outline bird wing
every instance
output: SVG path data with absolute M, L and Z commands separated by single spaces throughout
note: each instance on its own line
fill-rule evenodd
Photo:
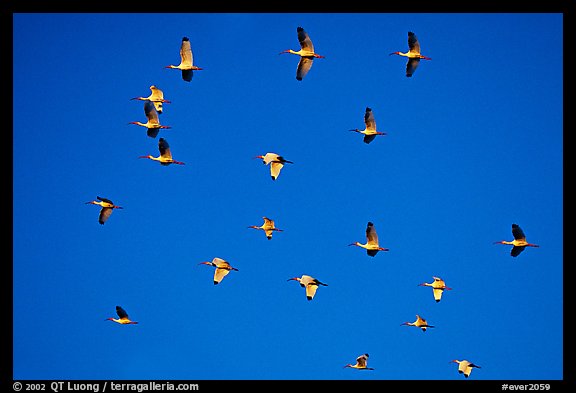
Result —
M 438 288 L 433 288 L 433 292 L 434 298 L 438 303 L 441 299 L 442 295 L 444 289 Z
M 366 130 L 376 131 L 376 124 L 374 116 L 372 111 L 371 108 L 366 108 L 364 119 Z
M 213 257 L 212 263 L 216 265 L 217 266 L 227 266 L 228 264 L 228 262 L 220 258 L 216 257 L 214 259 Z
M 155 108 L 158 113 L 161 114 L 163 110 L 163 105 L 162 101 L 163 99 L 163 92 L 155 86 L 151 86 L 150 89 L 152 93 L 151 94 L 149 98 L 149 100 L 153 102 Z
M 158 127 L 151 127 L 147 128 L 147 136 L 152 138 L 156 138 L 160 130 L 160 128 Z
M 192 79 L 193 75 L 193 71 L 191 70 L 182 70 L 182 77 L 184 81 L 190 82 Z
M 154 124 L 159 124 L 159 120 L 158 113 L 154 105 L 154 103 L 149 100 L 146 100 L 144 106 L 144 111 L 149 123 Z
M 274 220 L 272 220 L 266 217 L 263 217 L 264 221 L 264 228 L 274 228 Z
M 160 101 L 153 101 L 154 106 L 156 110 L 159 114 L 161 114 L 163 110 L 163 103 Z
M 525 240 L 525 235 L 522 229 L 516 224 L 512 224 L 512 232 L 514 239 L 519 240 Z
M 281 170 L 284 165 L 282 163 L 278 162 L 272 162 L 270 166 L 270 172 L 273 179 L 276 180 L 276 179 L 279 175 Z
M 314 297 L 316 292 L 318 288 L 318 285 L 314 283 L 310 283 L 306 285 L 306 297 L 310 300 Z
M 373 135 L 365 135 L 363 139 L 364 143 L 368 144 L 373 141 L 376 137 L 376 134 L 371 134 Z
M 163 100 L 163 91 L 158 88 L 155 86 L 150 86 L 151 93 L 150 98 L 151 101 L 159 101 Z
M 369 222 L 366 229 L 366 234 L 367 242 L 370 244 L 378 245 L 379 244 L 378 237 L 377 233 L 374 227 L 373 223 Z
M 304 78 L 311 68 L 312 66 L 313 61 L 313 57 L 301 57 L 299 61 L 297 66 L 296 79 L 300 81 Z
M 420 54 L 420 45 L 418 40 L 416 36 L 413 32 L 408 32 L 408 40 L 409 52 L 411 52 L 416 54 Z
M 299 42 L 302 50 L 308 51 L 314 53 L 314 47 L 312 42 L 308 35 L 303 28 L 299 27 L 297 28 L 298 40 Z
M 164 158 L 170 159 L 172 158 L 170 148 L 168 143 L 164 138 L 160 138 L 158 143 L 158 147 L 160 152 L 161 157 Z
M 120 319 L 123 319 L 128 318 L 128 315 L 126 311 L 121 307 L 120 306 L 116 306 L 116 312 Z
M 193 58 L 190 41 L 187 37 L 183 37 L 180 49 L 181 64 L 179 65 L 189 67 L 193 65 Z
M 263 158 L 263 161 L 267 166 L 270 162 L 277 161 L 279 156 L 277 154 L 268 152 L 270 153 L 266 153 Z
M 356 359 L 358 368 L 359 367 L 361 367 L 363 368 L 367 366 L 367 360 L 368 360 L 366 355 L 361 355 Z
M 420 59 L 418 58 L 409 58 L 406 64 L 406 75 L 407 77 L 411 77 L 416 70 L 420 62 Z
M 522 252 L 524 251 L 525 247 L 526 246 L 514 246 L 511 250 L 510 254 L 512 257 L 516 257 L 517 256 Z
M 103 225 L 108 219 L 112 213 L 113 210 L 114 209 L 105 207 L 100 210 L 99 219 L 99 223 Z
M 97 196 L 96 198 L 101 201 L 104 202 L 108 203 L 112 205 L 113 205 L 113 202 L 110 200 L 109 199 Z
M 230 270 L 225 268 L 217 267 L 214 273 L 214 281 L 215 283 L 219 283 L 225 276 L 229 274 Z

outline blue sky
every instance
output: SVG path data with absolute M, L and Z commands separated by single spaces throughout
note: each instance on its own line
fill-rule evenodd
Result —
M 13 379 L 354 380 L 462 380 L 452 359 L 467 359 L 481 366 L 468 380 L 561 380 L 563 375 L 563 18 L 559 13 L 301 14 L 283 13 L 143 14 L 23 14 L 13 15 Z M 154 139 L 129 121 L 145 121 L 143 103 L 129 98 L 149 95 L 149 85 L 161 87 L 167 100 L 159 120 L 170 127 Z M 279 52 L 298 48 L 296 27 L 304 27 L 321 55 L 302 82 L 295 79 L 298 56 Z M 404 76 L 406 60 L 388 53 L 407 50 L 407 31 L 417 34 L 423 54 L 433 59 L 422 62 L 412 78 Z M 198 70 L 189 84 L 178 71 L 163 67 L 179 63 L 179 47 L 182 37 L 189 36 Z M 511 223 L 520 224 L 530 241 L 539 245 L 512 259 L 509 247 L 492 242 L 512 239 Z M 382 246 L 391 249 L 372 258 L 349 242 L 364 242 L 367 221 L 375 224 Z M 364 108 L 372 108 L 379 130 L 387 132 L 368 145 L 348 129 L 363 128 Z M 158 153 L 158 137 L 169 141 L 174 158 L 187 164 L 165 167 L 137 156 Z M 252 157 L 274 151 L 292 161 L 273 182 L 266 166 Z M 99 207 L 84 204 L 98 196 L 107 197 L 125 209 L 115 211 L 104 226 L 97 223 Z M 326 283 L 309 302 L 300 286 L 288 278 L 308 274 Z M 221 257 L 238 269 L 213 286 L 213 268 L 198 263 Z M 452 289 L 436 304 L 431 289 L 417 285 L 441 276 Z M 247 226 L 262 224 L 262 216 L 273 218 L 280 229 L 271 240 Z M 115 316 L 115 306 L 120 304 L 139 325 L 118 325 L 104 319 Z M 401 324 L 418 314 L 436 327 L 425 332 Z M 342 368 L 366 352 L 374 372 Z

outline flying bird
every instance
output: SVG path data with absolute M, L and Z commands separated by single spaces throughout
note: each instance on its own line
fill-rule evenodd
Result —
M 540 247 L 539 245 L 526 242 L 526 237 L 522 229 L 516 224 L 512 224 L 512 234 L 515 240 L 509 241 L 505 241 L 505 240 L 494 242 L 494 244 L 498 244 L 513 245 L 510 254 L 513 257 L 517 257 L 523 250 L 524 252 L 525 247 Z
M 436 326 L 429 325 L 426 320 L 422 318 L 417 314 L 416 317 L 416 321 L 412 322 L 405 322 L 400 325 L 404 325 L 409 326 L 414 326 L 422 329 L 423 332 L 425 332 L 427 328 L 433 328 Z
M 300 44 L 301 49 L 297 51 L 290 49 L 284 50 L 279 54 L 289 53 L 301 56 L 298 63 L 296 75 L 296 79 L 300 81 L 304 78 L 309 71 L 312 66 L 314 58 L 325 58 L 314 51 L 314 46 L 309 36 L 302 27 L 297 27 L 297 34 L 298 40 Z
M 123 207 L 115 205 L 112 201 L 106 198 L 101 197 L 97 196 L 97 201 L 89 201 L 84 204 L 92 204 L 102 206 L 99 215 L 99 220 L 98 218 L 99 223 L 103 225 L 108 219 L 112 213 L 114 209 L 123 209 Z
M 274 231 L 282 231 L 284 230 L 275 227 L 275 221 L 266 217 L 263 217 L 264 221 L 264 222 L 261 226 L 257 226 L 253 225 L 248 227 L 249 228 L 257 229 L 259 230 L 263 230 L 268 240 L 271 240 Z
M 160 115 L 163 110 L 163 103 L 171 103 L 171 101 L 164 99 L 164 95 L 163 91 L 155 86 L 150 86 L 151 94 L 147 97 L 142 97 L 142 96 L 131 98 L 131 100 L 150 101 L 153 103 L 156 110 Z
M 172 127 L 170 126 L 160 125 L 158 113 L 152 101 L 146 100 L 144 104 L 144 111 L 147 118 L 147 123 L 143 123 L 138 121 L 129 122 L 129 124 L 133 124 L 145 127 L 147 128 L 147 135 L 152 138 L 156 138 L 158 134 L 160 129 L 168 129 Z
M 374 115 L 371 108 L 366 107 L 364 118 L 365 128 L 364 130 L 354 129 L 349 130 L 358 133 L 364 134 L 363 140 L 367 145 L 374 140 L 377 135 L 386 135 L 386 133 L 384 132 L 377 131 L 376 123 L 375 120 Z
M 169 144 L 164 138 L 159 138 L 158 145 L 159 150 L 160 154 L 157 158 L 151 155 L 147 155 L 139 156 L 139 158 L 147 158 L 156 161 L 158 161 L 161 165 L 166 166 L 173 164 L 184 165 L 185 163 L 180 161 L 174 160 L 172 157 Z
M 282 168 L 284 164 L 288 163 L 293 164 L 293 162 L 285 159 L 281 156 L 275 153 L 271 153 L 269 152 L 264 155 L 260 155 L 253 157 L 256 158 L 262 159 L 265 165 L 270 165 L 270 171 L 272 180 L 276 180 L 279 175 Z
M 366 249 L 367 255 L 374 257 L 379 251 L 389 251 L 389 248 L 384 248 L 379 246 L 378 236 L 375 228 L 373 222 L 367 222 L 366 235 L 367 243 L 363 244 L 359 242 L 355 242 L 348 245 L 351 246 L 357 246 Z
M 182 71 L 182 80 L 189 82 L 192 80 L 194 70 L 202 70 L 202 68 L 193 65 L 193 56 L 190 42 L 188 37 L 183 37 L 182 40 L 180 50 L 180 56 L 181 60 L 179 65 L 169 65 L 164 68 L 179 69 Z
M 434 281 L 432 283 L 428 283 L 424 282 L 425 283 L 418 284 L 418 286 L 425 286 L 432 287 L 433 289 L 433 295 L 436 302 L 440 302 L 442 295 L 444 290 L 452 290 L 452 288 L 446 286 L 445 281 L 438 277 L 433 277 Z
M 353 364 L 348 364 L 343 367 L 345 368 L 353 368 L 361 370 L 374 370 L 374 368 L 368 367 L 367 366 L 369 356 L 368 352 L 364 354 L 359 356 L 356 360 L 356 364 L 352 365 Z
M 120 306 L 116 306 L 116 312 L 119 318 L 118 319 L 111 317 L 106 319 L 106 320 L 110 320 L 117 323 L 122 324 L 138 324 L 138 322 L 130 320 L 128 315 L 126 311 Z
M 418 40 L 416 36 L 413 32 L 408 32 L 408 41 L 409 51 L 405 53 L 398 51 L 390 53 L 390 55 L 396 55 L 403 56 L 408 58 L 406 65 L 406 77 L 412 77 L 413 74 L 418 66 L 421 59 L 428 60 L 433 60 L 429 57 L 425 56 L 420 53 L 420 45 Z
M 457 360 L 453 360 L 448 363 L 457 363 L 458 365 L 458 373 L 463 374 L 467 378 L 469 377 L 471 372 L 473 368 L 481 368 L 481 367 L 470 362 L 466 360 L 461 360 L 463 361 Z
M 220 258 L 216 257 L 210 262 L 200 262 L 199 265 L 202 264 L 209 265 L 215 267 L 214 277 L 213 279 L 214 285 L 219 284 L 225 276 L 229 274 L 231 270 L 238 271 L 238 269 L 232 266 L 226 261 Z
M 308 275 L 303 275 L 300 277 L 294 277 L 287 280 L 288 281 L 294 280 L 299 282 L 300 286 L 304 288 L 306 293 L 306 297 L 309 301 L 313 299 L 319 286 L 328 286 L 328 285 Z

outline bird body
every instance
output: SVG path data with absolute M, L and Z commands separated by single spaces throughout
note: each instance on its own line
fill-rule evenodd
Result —
M 198 67 L 193 64 L 193 54 L 191 49 L 191 45 L 188 37 L 183 37 L 181 43 L 180 52 L 180 56 L 181 60 L 179 65 L 169 65 L 164 68 L 179 69 L 182 71 L 182 80 L 189 82 L 192 80 L 194 70 L 202 70 L 202 68 Z
M 366 230 L 366 235 L 367 243 L 363 244 L 359 242 L 355 242 L 348 245 L 351 246 L 357 246 L 366 249 L 367 255 L 374 257 L 379 251 L 389 251 L 389 249 L 387 248 L 380 247 L 377 233 L 373 223 L 372 222 L 368 222 Z
M 411 78 L 413 74 L 418 66 L 421 59 L 428 60 L 433 60 L 429 57 L 425 56 L 420 53 L 420 45 L 418 40 L 416 36 L 413 32 L 408 32 L 408 41 L 409 51 L 404 53 L 399 51 L 393 52 L 389 55 L 397 55 L 409 58 L 406 65 L 406 76 Z
M 160 129 L 167 129 L 172 128 L 169 126 L 161 125 L 159 119 L 158 112 L 155 107 L 153 102 L 147 99 L 144 104 L 144 111 L 147 118 L 147 122 L 143 123 L 138 121 L 129 122 L 129 124 L 133 124 L 145 127 L 147 128 L 147 135 L 152 138 L 154 138 L 157 136 Z
M 417 314 L 416 317 L 416 321 L 412 322 L 405 322 L 400 325 L 413 326 L 423 329 L 421 330 L 425 332 L 427 328 L 433 328 L 436 326 L 429 325 L 426 320 L 422 318 Z
M 284 164 L 288 163 L 293 164 L 293 162 L 287 160 L 283 157 L 275 153 L 268 152 L 264 155 L 259 155 L 253 158 L 258 158 L 262 159 L 263 163 L 266 165 L 270 165 L 270 171 L 272 180 L 276 180 L 279 175 L 282 168 Z
M 138 324 L 138 322 L 130 320 L 128 315 L 126 311 L 120 306 L 116 306 L 116 312 L 119 318 L 114 318 L 110 317 L 105 320 L 110 320 L 117 323 L 122 324 Z
M 538 249 L 539 245 L 530 243 L 526 241 L 526 237 L 522 229 L 516 224 L 512 224 L 512 233 L 515 240 L 509 241 L 504 240 L 495 242 L 493 244 L 498 244 L 513 245 L 510 254 L 512 257 L 516 257 L 527 247 L 534 247 Z
M 366 107 L 364 118 L 365 128 L 364 130 L 354 129 L 349 130 L 351 131 L 359 133 L 364 135 L 363 141 L 368 144 L 374 140 L 377 135 L 386 135 L 386 133 L 384 132 L 377 131 L 375 119 L 371 108 Z
M 141 96 L 132 98 L 131 100 L 136 100 L 145 101 L 147 100 L 152 102 L 157 112 L 161 114 L 163 110 L 163 103 L 171 103 L 171 101 L 164 99 L 164 95 L 162 90 L 157 87 L 153 85 L 150 86 L 151 94 L 147 97 L 143 97 Z
M 290 48 L 279 53 L 281 54 L 288 53 L 300 56 L 300 59 L 297 68 L 296 79 L 300 81 L 304 78 L 309 71 L 312 66 L 314 58 L 323 58 L 325 57 L 315 53 L 314 46 L 309 36 L 306 32 L 302 27 L 297 27 L 297 35 L 301 50 L 295 51 Z
M 367 368 L 367 363 L 369 356 L 370 355 L 366 353 L 362 355 L 361 355 L 356 359 L 356 363 L 354 364 L 348 364 L 343 367 L 346 368 L 352 368 L 360 370 L 374 370 L 374 368 L 368 367 Z
M 328 286 L 328 285 L 308 275 L 303 275 L 300 277 L 294 277 L 287 280 L 288 281 L 294 280 L 299 282 L 301 287 L 305 288 L 306 296 L 309 301 L 313 299 L 319 286 Z
M 99 214 L 99 222 L 102 226 L 106 222 L 112 213 L 114 209 L 123 209 L 123 207 L 115 205 L 112 201 L 106 198 L 101 197 L 97 196 L 97 201 L 89 201 L 84 204 L 91 204 L 98 205 L 102 207 Z
M 160 154 L 157 158 L 151 155 L 147 155 L 139 156 L 139 158 L 147 158 L 156 161 L 158 161 L 161 165 L 166 166 L 173 164 L 184 165 L 185 163 L 180 161 L 174 160 L 172 157 L 169 144 L 164 138 L 159 138 L 158 146 Z
M 232 266 L 226 261 L 220 258 L 216 257 L 212 261 L 208 262 L 200 262 L 199 265 L 202 264 L 212 266 L 216 268 L 214 274 L 213 281 L 214 285 L 219 284 L 225 276 L 229 274 L 231 270 L 238 271 L 238 269 Z
M 431 283 L 422 283 L 417 285 L 422 286 L 428 286 L 433 288 L 433 292 L 434 298 L 436 302 L 440 302 L 442 295 L 444 290 L 452 290 L 452 288 L 446 286 L 445 281 L 438 277 L 433 277 L 434 281 Z
M 460 374 L 464 374 L 465 377 L 468 378 L 473 368 L 481 368 L 481 367 L 470 362 L 466 360 L 453 360 L 448 363 L 457 363 L 458 365 L 458 371 Z
M 282 231 L 284 230 L 275 227 L 275 221 L 266 217 L 263 217 L 264 221 L 264 223 L 260 226 L 249 226 L 248 228 L 258 229 L 259 230 L 263 230 L 268 240 L 271 240 L 274 231 Z

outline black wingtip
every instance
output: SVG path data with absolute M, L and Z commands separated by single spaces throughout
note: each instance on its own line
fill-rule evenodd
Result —
M 189 41 L 189 38 L 185 36 L 182 38 L 182 41 Z
M 302 27 L 298 26 L 297 28 L 297 32 L 305 31 L 304 30 Z

